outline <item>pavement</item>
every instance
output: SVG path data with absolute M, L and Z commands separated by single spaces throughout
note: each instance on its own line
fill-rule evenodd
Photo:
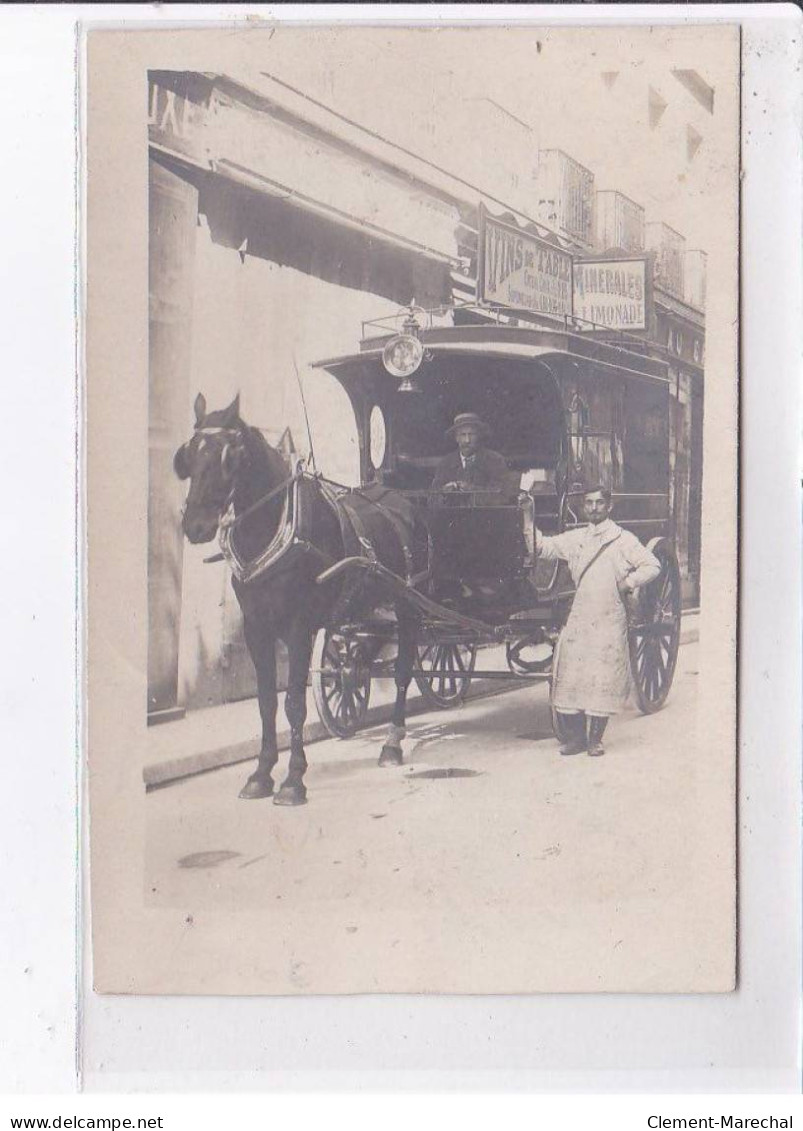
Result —
M 183 718 L 148 728 L 142 777 L 147 788 L 153 788 L 199 773 L 251 760 L 257 757 L 261 739 L 261 727 L 255 698 L 190 712 Z M 389 722 L 395 690 L 391 679 L 374 680 L 367 722 L 369 726 Z M 305 743 L 311 744 L 330 739 L 328 733 L 318 718 L 311 691 L 308 691 L 308 719 L 305 728 Z M 513 684 L 479 680 L 472 683 L 469 699 L 473 699 L 509 693 Z M 505 668 L 504 647 L 482 649 L 477 667 Z M 699 640 L 698 612 L 683 614 L 681 645 Z M 289 748 L 289 733 L 284 714 L 284 693 L 280 696 L 277 716 L 279 748 L 282 752 Z M 408 715 L 415 716 L 429 709 L 413 683 L 408 694 Z
M 605 758 L 560 757 L 551 729 L 546 686 L 520 686 L 500 696 L 478 698 L 448 712 L 430 711 L 410 720 L 403 767 L 377 768 L 385 727 L 368 728 L 349 740 L 318 741 L 308 752 L 308 805 L 289 809 L 236 797 L 250 767 L 230 766 L 150 791 L 146 799 L 146 905 L 174 911 L 189 925 L 178 966 L 164 948 L 154 947 L 154 980 L 167 979 L 175 992 L 337 992 L 387 990 L 475 992 L 617 989 L 666 991 L 710 987 L 728 938 L 720 939 L 721 911 L 710 901 L 704 869 L 706 810 L 694 785 L 700 754 L 696 733 L 697 644 L 681 647 L 674 688 L 664 709 L 649 717 L 630 710 L 609 724 Z

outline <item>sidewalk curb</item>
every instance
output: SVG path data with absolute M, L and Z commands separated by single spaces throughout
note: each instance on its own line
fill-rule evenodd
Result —
M 145 766 L 143 770 L 143 779 L 146 789 L 153 789 L 192 775 L 256 759 L 259 753 L 260 739 L 256 737 L 233 745 L 185 755 Z M 476 681 L 467 697 L 466 701 L 498 695 L 522 686 L 524 681 L 513 681 L 504 683 L 489 681 Z M 369 708 L 362 731 L 391 721 L 393 705 L 389 703 Z M 320 721 L 316 720 L 304 725 L 304 744 L 312 744 L 332 737 Z M 419 693 L 408 699 L 407 712 L 408 717 L 438 710 L 427 703 Z M 278 731 L 278 749 L 280 753 L 289 749 L 290 739 L 289 727 Z M 255 715 L 259 715 L 255 699 L 254 704 Z
M 258 756 L 260 741 L 258 736 L 243 742 L 189 754 L 147 765 L 143 768 L 143 780 L 146 790 L 158 788 L 197 774 L 253 760 Z M 512 680 L 508 683 L 489 681 L 476 681 L 467 697 L 467 701 L 499 695 L 522 687 L 526 681 Z M 389 722 L 392 715 L 392 703 L 369 708 L 363 730 Z M 331 737 L 321 722 L 317 719 L 306 724 L 304 730 L 304 744 L 313 744 Z M 434 710 L 419 693 L 408 700 L 407 715 L 414 716 Z M 700 639 L 697 623 L 681 629 L 680 644 L 694 643 Z M 278 748 L 281 753 L 289 748 L 289 728 L 284 728 L 278 732 Z M 255 715 L 259 711 L 254 700 Z

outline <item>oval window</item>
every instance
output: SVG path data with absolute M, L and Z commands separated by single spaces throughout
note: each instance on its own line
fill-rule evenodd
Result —
M 371 412 L 369 425 L 370 459 L 374 469 L 381 469 L 386 453 L 386 431 L 385 420 L 382 410 L 378 405 L 374 405 Z

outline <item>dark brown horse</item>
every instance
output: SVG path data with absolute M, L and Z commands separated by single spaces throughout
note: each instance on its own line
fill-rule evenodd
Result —
M 194 435 L 176 453 L 173 466 L 179 478 L 191 480 L 181 525 L 191 544 L 209 543 L 220 532 L 221 546 L 233 570 L 233 587 L 243 613 L 245 640 L 256 669 L 263 738 L 257 766 L 239 794 L 244 799 L 266 798 L 274 793 L 272 771 L 278 759 L 276 727 L 277 697 L 275 642 L 284 641 L 290 663 L 284 709 L 292 732 L 288 775 L 273 799 L 276 804 L 297 805 L 306 801 L 303 729 L 307 711 L 307 687 L 314 633 L 337 618 L 352 618 L 388 601 L 368 572 L 319 584 L 320 573 L 358 553 L 401 575 L 421 568 L 425 547 L 411 507 L 402 497 L 377 487 L 354 493 L 339 491 L 322 478 L 291 468 L 287 460 L 239 416 L 239 396 L 224 410 L 208 412 L 204 395 L 196 397 Z M 392 723 L 379 759 L 379 765 L 401 764 L 407 694 L 415 652 L 416 617 L 402 600 L 395 602 L 399 651 L 395 667 L 396 698 Z

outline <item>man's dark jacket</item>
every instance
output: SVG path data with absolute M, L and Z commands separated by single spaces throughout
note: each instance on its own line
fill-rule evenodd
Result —
M 443 458 L 437 468 L 432 485 L 433 489 L 443 488 L 448 483 L 455 482 L 467 489 L 481 490 L 485 489 L 502 491 L 506 495 L 516 495 L 518 474 L 510 471 L 503 456 L 489 449 L 481 448 L 475 454 L 470 466 L 464 468 L 458 450 Z

